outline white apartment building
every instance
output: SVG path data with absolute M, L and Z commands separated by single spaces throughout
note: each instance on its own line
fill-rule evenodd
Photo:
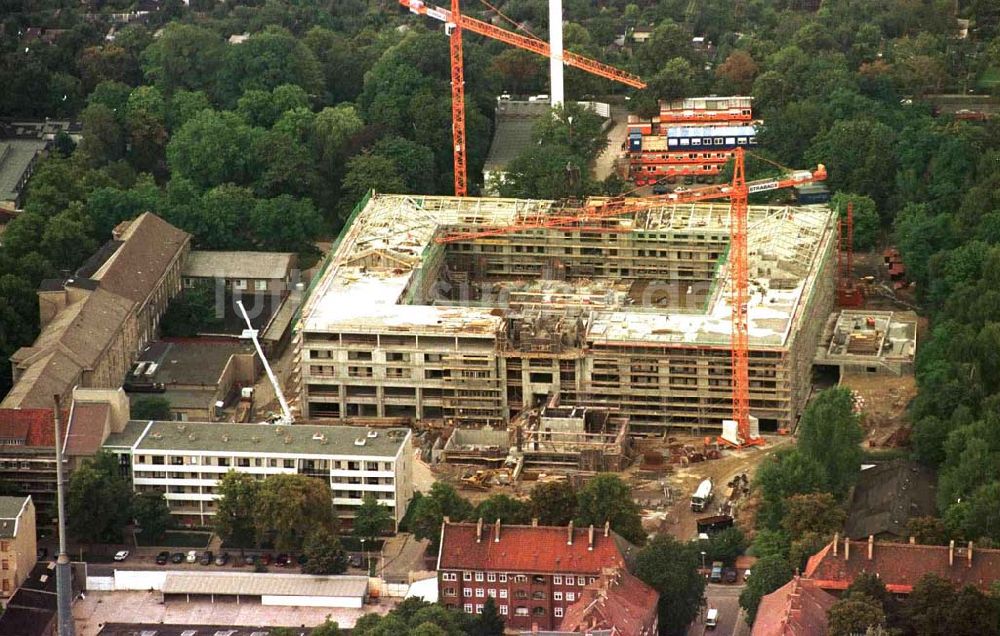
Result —
M 104 446 L 119 455 L 123 464 L 128 464 L 136 492 L 162 491 L 171 510 L 184 525 L 208 525 L 217 505 L 219 480 L 231 470 L 263 477 L 278 474 L 300 474 L 328 480 L 337 516 L 348 528 L 365 493 L 373 493 L 380 503 L 391 510 L 397 529 L 413 496 L 412 475 L 412 435 L 408 428 L 380 429 L 344 426 L 237 424 L 226 423 L 130 422 L 125 432 L 133 431 L 134 439 L 116 437 Z

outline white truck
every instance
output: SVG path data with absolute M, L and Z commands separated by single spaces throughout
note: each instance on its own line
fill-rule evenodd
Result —
M 712 608 L 707 610 L 705 624 L 706 629 L 711 629 L 713 630 L 717 627 L 719 614 L 719 610 L 716 608 Z
M 699 485 L 697 489 L 691 498 L 691 511 L 700 512 L 704 511 L 706 506 L 712 501 L 713 495 L 713 484 L 711 479 L 704 479 Z

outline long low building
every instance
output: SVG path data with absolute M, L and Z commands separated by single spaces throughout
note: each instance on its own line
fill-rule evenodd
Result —
M 263 575 L 248 573 L 168 572 L 165 578 L 162 591 L 163 600 L 183 600 L 187 601 L 207 599 L 213 602 L 219 597 L 229 597 L 238 602 L 258 602 L 263 605 L 273 605 L 305 607 L 361 608 L 368 595 L 368 578 L 364 576 L 322 576 L 291 574 L 273 574 Z
M 371 493 L 391 512 L 397 528 L 413 495 L 412 474 L 412 432 L 405 428 L 372 429 L 361 427 L 304 425 L 284 426 L 256 424 L 152 422 L 130 421 L 122 433 L 108 437 L 104 447 L 121 457 L 121 464 L 128 465 L 136 492 L 163 492 L 172 513 L 184 523 L 205 526 L 216 512 L 219 481 L 230 469 L 263 478 L 269 475 L 298 474 L 324 479 L 330 484 L 337 517 L 348 528 L 365 494 Z
M 304 414 L 311 419 L 397 418 L 450 421 L 457 425 L 507 425 L 514 414 L 556 400 L 559 404 L 603 408 L 629 418 L 631 432 L 660 434 L 667 427 L 718 427 L 731 416 L 732 392 L 728 203 L 651 206 L 625 216 L 603 219 L 599 229 L 525 229 L 508 233 L 500 229 L 566 212 L 552 201 L 375 195 L 361 203 L 336 244 L 329 263 L 304 308 L 297 342 Z M 750 259 L 749 343 L 750 409 L 764 431 L 794 427 L 809 394 L 811 363 L 833 299 L 831 260 L 835 244 L 835 214 L 826 206 L 749 206 L 748 242 Z

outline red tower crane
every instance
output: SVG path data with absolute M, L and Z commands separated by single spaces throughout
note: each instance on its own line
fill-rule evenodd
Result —
M 467 195 L 467 176 L 465 130 L 464 82 L 462 39 L 462 31 L 467 30 L 546 57 L 551 55 L 549 44 L 543 40 L 511 32 L 482 21 L 460 14 L 459 0 L 451 0 L 451 10 L 426 3 L 422 0 L 399 0 L 400 4 L 408 8 L 414 13 L 431 17 L 446 23 L 446 32 L 450 39 L 450 48 L 455 194 L 459 197 Z M 564 51 L 563 60 L 568 65 L 605 78 L 636 88 L 645 88 L 646 84 L 636 75 L 568 51 Z
M 825 167 L 821 163 L 815 171 L 790 171 L 782 177 L 749 181 L 745 177 L 745 150 L 736 148 L 733 179 L 730 183 L 702 187 L 685 192 L 653 197 L 629 199 L 615 199 L 602 204 L 562 210 L 556 214 L 519 218 L 515 223 L 474 231 L 456 231 L 443 234 L 434 240 L 439 243 L 450 243 L 537 229 L 569 230 L 596 232 L 617 232 L 630 230 L 607 222 L 616 217 L 667 204 L 676 204 L 730 198 L 730 298 L 731 310 L 732 418 L 737 428 L 737 440 L 718 438 L 723 442 L 740 446 L 763 444 L 763 439 L 753 435 L 750 426 L 748 312 L 749 291 L 747 231 L 748 201 L 749 194 L 795 186 L 825 180 L 827 175 Z

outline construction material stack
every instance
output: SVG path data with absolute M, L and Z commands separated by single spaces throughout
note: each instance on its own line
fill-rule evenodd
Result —
M 638 186 L 676 184 L 680 178 L 685 184 L 710 182 L 721 173 L 723 167 L 738 147 L 749 148 L 756 146 L 756 128 L 753 123 L 752 98 L 739 96 L 719 97 L 712 96 L 660 102 L 660 114 L 648 120 L 642 120 L 636 116 L 629 117 L 627 142 L 625 148 L 630 180 Z

